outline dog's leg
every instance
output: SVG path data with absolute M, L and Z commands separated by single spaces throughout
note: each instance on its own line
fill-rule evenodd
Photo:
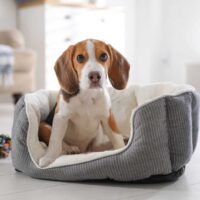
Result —
M 105 134 L 107 135 L 111 142 L 114 148 L 114 149 L 118 149 L 124 147 L 125 145 L 124 141 L 123 136 L 119 134 L 119 131 L 116 124 L 113 114 L 110 111 L 110 115 L 108 119 L 106 118 L 104 118 L 101 122 L 102 127 Z
M 62 154 L 76 154 L 80 153 L 80 148 L 79 150 L 78 146 L 69 145 L 65 142 L 63 140 L 62 147 Z
M 68 125 L 68 119 L 64 116 L 57 114 L 55 114 L 53 121 L 52 130 L 51 134 L 48 148 L 46 153 L 39 161 L 39 166 L 42 167 L 48 166 L 50 164 L 62 153 L 62 145 L 63 139 L 65 135 Z
M 39 126 L 38 137 L 39 137 L 39 141 L 40 141 L 46 144 L 47 147 L 49 144 L 50 137 L 51 135 L 51 131 L 52 127 L 46 123 L 45 122 L 41 122 Z

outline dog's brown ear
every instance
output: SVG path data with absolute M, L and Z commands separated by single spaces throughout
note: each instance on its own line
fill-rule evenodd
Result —
M 109 55 L 110 53 L 110 58 L 111 62 L 109 67 L 108 70 L 108 75 L 111 83 L 113 87 L 119 90 L 123 89 L 126 87 L 128 80 L 129 76 L 129 72 L 130 66 L 127 60 L 116 50 L 110 45 L 108 45 Z
M 78 75 L 73 65 L 72 59 L 74 48 L 74 46 L 72 45 L 65 51 L 63 53 L 58 59 L 55 64 L 54 69 L 56 73 L 58 80 L 62 90 L 69 94 L 73 94 L 77 92 L 79 89 L 79 82 Z

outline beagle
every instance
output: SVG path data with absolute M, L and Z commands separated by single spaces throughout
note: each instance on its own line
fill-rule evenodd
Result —
M 52 126 L 47 125 L 45 122 L 41 123 L 39 129 L 39 138 L 48 145 L 47 150 L 44 156 L 39 159 L 39 166 L 44 167 L 52 163 L 57 157 L 63 153 L 67 154 L 85 152 L 101 131 L 106 134 L 114 149 L 117 149 L 125 146 L 123 138 L 120 134 L 111 109 L 111 104 L 110 97 L 107 90 L 107 77 L 109 78 L 111 85 L 115 88 L 120 90 L 125 88 L 129 77 L 129 64 L 123 56 L 110 45 L 98 40 L 88 39 L 71 46 L 58 58 L 54 68 L 61 88 L 57 100 Z

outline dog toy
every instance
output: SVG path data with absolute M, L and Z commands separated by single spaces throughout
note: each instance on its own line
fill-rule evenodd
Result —
M 11 138 L 9 136 L 2 134 L 0 136 L 0 158 L 3 158 L 8 157 L 9 154 L 11 150 Z

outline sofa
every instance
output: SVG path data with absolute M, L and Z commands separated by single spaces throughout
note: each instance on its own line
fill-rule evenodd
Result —
M 35 88 L 35 72 L 34 68 L 36 67 L 36 53 L 31 49 L 26 48 L 25 43 L 25 41 L 22 33 L 18 30 L 6 30 L 4 31 L 0 31 L 0 44 L 5 45 L 7 45 L 13 48 L 14 63 L 13 66 L 13 84 L 8 86 L 0 85 L 0 95 L 3 94 L 11 94 L 15 104 L 21 96 L 26 93 L 29 92 L 33 91 Z

